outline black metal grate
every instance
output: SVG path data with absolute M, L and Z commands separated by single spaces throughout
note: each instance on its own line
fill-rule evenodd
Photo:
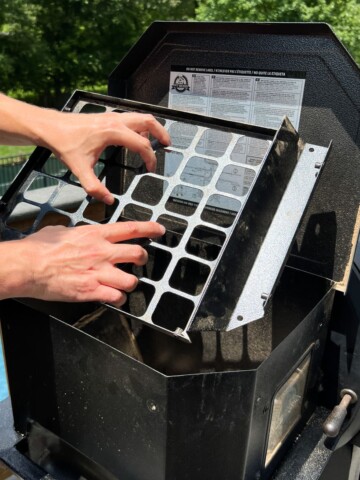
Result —
M 134 273 L 140 277 L 139 285 L 121 311 L 166 332 L 186 339 L 196 316 L 200 317 L 202 326 L 196 328 L 204 328 L 204 320 L 214 317 L 211 304 L 216 297 L 215 289 L 226 289 L 231 268 L 237 286 L 232 303 L 236 302 L 251 270 L 303 147 L 291 125 L 286 120 L 279 131 L 229 122 L 153 107 L 156 116 L 172 136 L 172 148 L 159 149 L 157 153 L 158 160 L 156 173 L 145 173 L 140 157 L 122 148 L 109 148 L 102 156 L 99 169 L 99 178 L 107 182 L 115 197 L 115 205 L 107 207 L 87 196 L 77 180 L 69 171 L 58 174 L 49 169 L 49 153 L 41 149 L 35 151 L 24 171 L 4 197 L 6 212 L 3 216 L 3 238 L 14 238 L 29 234 L 50 223 L 70 226 L 131 220 L 153 220 L 162 223 L 167 229 L 166 236 L 145 243 L 150 258 L 146 266 L 119 265 L 124 269 Z M 145 110 L 151 107 L 79 92 L 71 98 L 66 108 L 76 112 L 116 111 L 120 113 L 129 109 Z M 15 220 L 27 211 L 33 216 L 33 223 L 20 231 Z M 33 185 L 45 179 L 52 186 L 35 194 L 31 189 Z M 257 143 L 258 158 L 248 161 L 247 149 L 249 144 Z M 231 327 L 254 320 L 238 314 Z M 319 158 L 314 154 L 310 162 L 312 171 L 311 186 L 315 181 L 314 161 Z M 285 259 L 276 264 L 274 281 Z M 215 328 L 213 320 L 209 320 L 205 328 Z M 229 323 L 229 312 L 226 319 L 220 318 L 221 322 Z M 224 255 L 229 243 L 231 255 Z M 262 309 L 265 302 L 259 297 Z M 232 256 L 236 256 L 236 268 Z

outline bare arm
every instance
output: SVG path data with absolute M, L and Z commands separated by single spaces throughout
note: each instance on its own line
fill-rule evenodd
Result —
M 126 300 L 126 294 L 137 286 L 137 277 L 117 269 L 116 264 L 126 263 L 143 264 L 147 262 L 147 252 L 138 245 L 118 243 L 135 238 L 161 236 L 165 228 L 154 222 L 123 222 L 114 224 L 83 226 L 74 228 L 58 227 L 46 227 L 38 232 L 23 239 L 0 243 L 0 256 L 2 263 L 0 270 L 0 299 L 16 297 L 29 297 L 47 300 L 72 301 L 98 301 L 122 305 Z M 149 132 L 163 144 L 170 144 L 169 133 L 150 115 L 131 113 L 71 114 L 33 106 L 10 98 L 0 93 L 0 143 L 12 145 L 36 145 L 48 148 L 76 175 L 87 192 L 98 199 L 110 204 L 113 200 L 113 196 L 94 174 L 93 168 L 104 148 L 109 145 L 122 145 L 140 154 L 150 171 L 155 168 L 156 159 L 147 136 Z
M 92 196 L 109 204 L 113 203 L 113 197 L 109 190 L 98 179 L 94 173 L 93 168 L 104 148 L 109 145 L 122 145 L 141 155 L 147 167 L 151 171 L 155 168 L 156 158 L 146 134 L 150 133 L 162 143 L 166 145 L 170 144 L 170 138 L 167 132 L 163 127 L 152 115 L 135 113 L 125 113 L 75 114 L 37 107 L 8 97 L 0 92 L 0 144 L 15 145 L 35 145 L 49 148 L 79 179 L 85 190 Z

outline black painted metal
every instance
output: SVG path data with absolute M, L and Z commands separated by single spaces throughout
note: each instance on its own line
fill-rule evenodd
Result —
M 360 388 L 360 358 L 359 354 L 360 346 L 360 331 L 359 327 L 360 313 L 360 277 L 355 266 L 351 273 L 348 290 L 345 296 L 336 302 L 336 309 L 334 309 L 332 327 L 326 347 L 324 359 L 325 383 L 324 381 L 325 391 L 321 399 L 327 407 L 332 408 L 340 401 L 340 391 L 344 388 L 351 388 L 358 392 Z M 349 412 L 338 436 L 333 439 L 327 439 L 326 446 L 331 449 L 337 449 L 349 442 L 357 435 L 360 429 L 360 403 L 357 402 L 349 407 Z
M 358 181 L 360 177 L 360 95 L 360 73 L 358 67 L 328 25 L 312 23 L 302 24 L 271 24 L 207 22 L 154 22 L 109 77 L 109 94 L 149 103 L 167 105 L 171 67 L 175 65 L 181 66 L 298 71 L 307 73 L 299 132 L 304 141 L 324 146 L 333 140 L 333 148 L 320 182 L 304 218 L 292 257 L 292 265 L 337 280 L 341 280 L 348 260 L 355 218 L 360 200 Z
M 198 336 L 191 345 L 181 343 L 187 364 L 186 368 L 179 366 L 176 351 L 171 358 L 175 341 L 151 329 L 143 330 L 140 345 L 144 346 L 145 365 L 136 361 L 112 347 L 62 321 L 59 309 L 58 320 L 15 300 L 2 301 L 2 327 L 16 430 L 26 434 L 30 431 L 29 421 L 34 421 L 119 478 L 145 480 L 226 479 L 269 478 L 276 462 L 313 410 L 319 369 L 334 292 L 329 281 L 287 268 L 272 302 L 268 318 L 248 326 L 247 335 L 258 340 L 250 346 L 244 336 L 242 345 L 232 345 L 231 337 L 211 332 L 207 335 L 219 335 L 213 346 L 217 353 L 212 363 L 204 363 L 201 352 L 210 338 Z M 301 420 L 267 469 L 263 468 L 272 398 L 275 393 L 309 350 L 312 357 Z M 55 462 L 56 456 L 48 454 L 48 459 Z M 263 347 L 272 354 L 260 354 Z M 54 466 L 42 466 L 54 472 Z M 65 308 L 62 316 L 69 321 Z

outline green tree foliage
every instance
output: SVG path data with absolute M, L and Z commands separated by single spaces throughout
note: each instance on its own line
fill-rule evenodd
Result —
M 94 85 L 98 83 L 106 83 L 106 77 L 136 38 L 141 27 L 141 23 L 133 9 L 131 0 L 34 0 L 30 1 L 12 0 L 3 14 L 0 51 L 1 58 L 0 77 L 3 90 L 15 89 L 34 90 L 38 95 L 38 100 L 50 104 L 50 98 L 54 97 L 58 98 L 64 91 L 68 92 L 82 85 Z
M 196 11 L 196 19 L 202 21 L 223 21 L 278 22 L 324 22 L 330 24 L 335 32 L 345 45 L 356 61 L 360 64 L 360 0 L 240 0 L 201 0 Z
M 194 16 L 194 0 L 150 0 L 146 2 L 137 0 L 1 0 L 0 19 L 0 91 L 33 91 L 33 100 L 45 105 L 62 104 L 61 96 L 67 94 L 76 88 L 91 87 L 99 84 L 105 85 L 109 74 L 137 39 L 145 28 L 155 19 L 184 19 L 189 8 Z
M 15 91 L 17 96 L 22 92 L 30 92 L 33 100 L 45 105 L 60 105 L 63 101 L 62 94 L 67 95 L 76 88 L 94 88 L 99 85 L 106 85 L 108 75 L 153 20 L 185 20 L 189 19 L 223 21 L 319 21 L 329 23 L 356 59 L 360 63 L 360 0 L 158 0 L 0 0 L 0 90 L 7 92 Z
M 179 21 L 183 20 L 194 19 L 196 5 L 199 3 L 195 0 L 149 0 L 146 2 L 143 0 L 134 0 L 133 4 L 136 11 L 140 12 L 142 21 L 143 29 L 147 28 L 154 20 L 168 20 Z

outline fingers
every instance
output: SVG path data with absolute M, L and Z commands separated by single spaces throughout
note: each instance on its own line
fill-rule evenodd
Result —
M 87 300 L 94 301 L 98 301 L 104 303 L 108 303 L 113 305 L 117 307 L 121 307 L 127 300 L 127 296 L 125 292 L 105 285 L 100 285 L 93 294 L 93 298 Z
M 121 125 L 113 130 L 113 138 L 108 140 L 113 144 L 122 145 L 141 155 L 148 170 L 154 172 L 156 165 L 156 157 L 149 139 L 149 134 L 156 138 L 162 145 L 171 145 L 171 140 L 167 131 L 152 115 L 135 113 L 124 113 L 120 114 L 116 113 L 114 120 L 121 121 Z
M 150 114 L 128 113 L 122 113 L 121 116 L 123 123 L 129 128 L 139 133 L 147 132 L 159 140 L 162 144 L 167 145 L 171 145 L 171 140 L 169 134 L 165 128 L 156 120 L 154 116 Z
M 148 138 L 126 127 L 121 130 L 115 133 L 114 138 L 114 144 L 122 145 L 132 151 L 139 154 L 142 158 L 145 164 L 147 169 L 151 172 L 155 171 L 156 163 L 156 157 L 155 153 L 152 148 L 150 141 Z
M 98 272 L 97 279 L 100 284 L 94 293 L 95 295 L 94 300 L 106 303 L 109 303 L 117 307 L 121 307 L 127 300 L 126 292 L 131 292 L 138 286 L 138 278 L 134 275 L 127 273 L 116 267 L 104 267 Z
M 91 167 L 85 166 L 79 171 L 77 176 L 81 184 L 87 193 L 88 194 L 93 197 L 100 201 L 102 201 L 106 204 L 111 205 L 114 201 L 114 197 L 111 193 L 106 187 L 97 177 Z
M 125 242 L 134 238 L 161 236 L 165 230 L 163 226 L 155 222 L 121 222 L 112 224 L 91 225 L 68 228 L 61 226 L 47 227 L 14 243 L 19 246 L 19 252 L 15 253 L 15 259 L 21 259 L 19 271 L 22 281 L 15 296 L 21 296 L 49 300 L 72 301 L 97 301 L 109 303 L 120 306 L 126 301 L 126 292 L 130 292 L 137 286 L 138 280 L 135 275 L 122 271 L 121 265 L 127 263 L 135 265 L 144 265 L 148 259 L 148 253 L 139 245 Z M 23 260 L 25 256 L 27 268 L 30 273 L 25 279 L 23 272 Z
M 108 259 L 109 264 L 101 266 L 97 274 L 97 279 L 103 288 L 105 285 L 107 288 L 101 290 L 102 297 L 97 300 L 119 307 L 123 305 L 127 299 L 126 292 L 131 292 L 138 286 L 138 278 L 134 275 L 121 270 L 121 264 L 130 263 L 137 265 L 145 265 L 148 260 L 148 252 L 139 245 L 129 244 L 111 244 L 111 253 Z M 155 222 L 125 222 L 113 224 L 103 225 L 100 226 L 102 233 L 109 242 L 125 241 L 134 238 L 158 236 L 162 235 L 165 231 L 163 226 Z M 115 267 L 116 263 L 119 267 Z
M 102 236 L 111 243 L 115 243 L 138 238 L 155 238 L 164 235 L 166 230 L 162 225 L 156 222 L 142 222 L 131 221 L 127 222 L 120 222 L 109 224 L 97 225 Z
M 133 291 L 136 287 L 138 283 L 138 279 L 135 275 L 127 273 L 116 267 L 109 267 L 101 269 L 98 273 L 98 280 L 100 284 L 108 286 L 125 292 L 129 292 Z
M 149 135 L 154 136 L 162 145 L 169 145 L 171 141 L 167 130 L 151 115 L 131 112 L 121 113 L 110 112 L 101 114 L 66 114 L 65 128 L 61 135 L 56 135 L 56 141 L 50 139 L 46 146 L 55 152 L 59 159 L 64 162 L 77 177 L 88 194 L 107 204 L 113 203 L 114 199 L 110 191 L 102 184 L 93 171 L 93 167 L 98 160 L 100 154 L 108 145 L 116 145 L 123 146 L 140 155 L 149 171 L 154 171 L 156 166 L 156 157 L 149 139 Z
M 108 261 L 113 265 L 118 264 L 119 268 L 114 266 L 101 266 L 97 275 L 97 279 L 101 285 L 109 288 L 100 290 L 104 296 L 97 300 L 108 303 L 118 307 L 122 306 L 127 300 L 126 292 L 131 292 L 138 286 L 138 278 L 134 275 L 121 270 L 121 264 L 130 263 L 137 265 L 145 265 L 148 260 L 148 252 L 139 245 L 127 244 L 116 244 L 111 246 L 112 252 Z M 108 242 L 119 238 L 118 233 L 120 232 L 121 238 L 126 239 L 132 238 L 135 232 L 137 237 L 144 236 L 150 236 L 155 233 L 157 235 L 165 230 L 163 227 L 155 222 L 125 222 L 125 223 L 106 225 L 101 225 L 101 230 L 107 230 L 106 234 Z
M 127 263 L 131 263 L 136 265 L 141 266 L 146 264 L 148 260 L 148 254 L 146 250 L 139 245 L 127 244 L 117 244 L 112 246 L 112 253 L 109 260 L 112 264 L 120 264 L 120 269 L 122 264 Z

